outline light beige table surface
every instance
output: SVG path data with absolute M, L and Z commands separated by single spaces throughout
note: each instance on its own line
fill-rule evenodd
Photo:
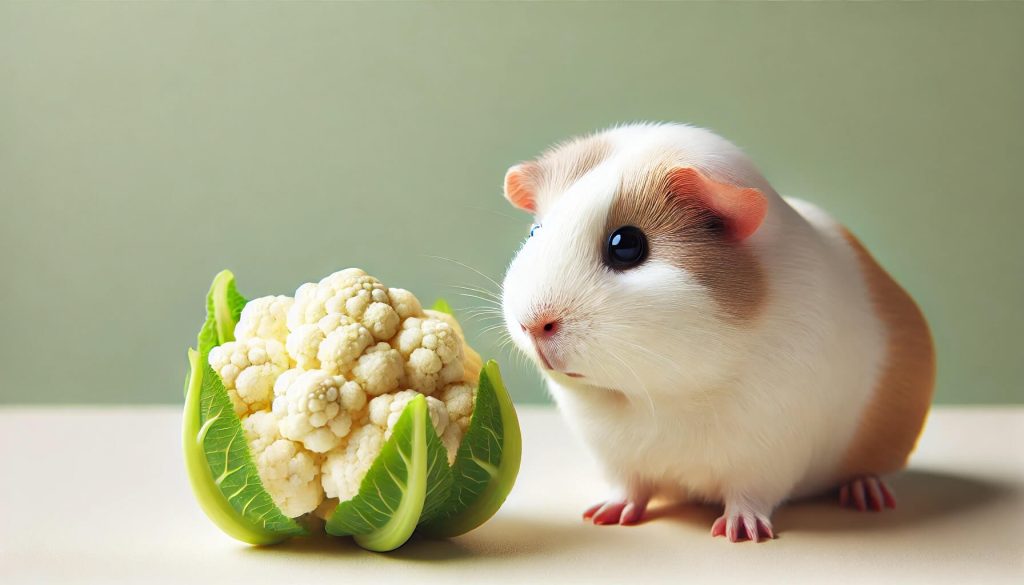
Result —
M 472 583 L 593 582 L 626 583 L 905 582 L 1024 583 L 1024 408 L 939 408 L 933 413 L 910 470 L 891 478 L 899 509 L 885 513 L 858 513 L 837 508 L 830 499 L 782 507 L 774 516 L 779 538 L 770 542 L 733 544 L 708 534 L 716 509 L 686 505 L 657 511 L 654 519 L 637 527 L 597 527 L 581 523 L 579 512 L 602 495 L 603 486 L 595 467 L 569 435 L 554 409 L 521 407 L 525 454 L 519 482 L 500 513 L 479 530 L 450 541 L 415 540 L 387 556 L 362 551 L 344 539 L 296 541 L 270 548 L 254 548 L 232 541 L 212 525 L 193 502 L 179 452 L 179 414 L 176 408 L 0 409 L 0 584 L 55 581 L 144 583 L 167 582 L 384 584 L 389 583 Z

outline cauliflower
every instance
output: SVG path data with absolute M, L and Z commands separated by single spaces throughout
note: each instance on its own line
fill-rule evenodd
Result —
M 470 424 L 475 400 L 474 387 L 463 383 L 456 383 L 448 386 L 443 390 L 440 396 L 449 416 L 449 424 L 440 437 L 448 453 L 450 462 L 454 460 L 462 439 Z
M 317 455 L 306 451 L 300 444 L 280 437 L 277 418 L 270 412 L 261 411 L 255 413 L 243 420 L 243 429 L 264 487 L 284 514 L 290 517 L 296 517 L 314 511 L 324 498 L 320 480 L 320 461 Z
M 401 354 L 385 342 L 380 342 L 360 356 L 356 365 L 352 370 L 353 377 L 358 381 L 369 395 L 378 396 L 398 389 L 404 377 L 404 365 Z
M 322 485 L 327 498 L 336 498 L 342 501 L 350 499 L 358 493 L 362 480 L 381 451 L 385 442 L 383 430 L 375 425 L 366 425 L 353 432 L 344 447 L 328 453 L 322 467 Z
M 209 354 L 209 364 L 221 378 L 227 390 L 236 412 L 239 416 L 268 407 L 273 396 L 272 391 L 278 376 L 288 368 L 289 359 L 281 343 L 272 339 L 249 338 L 249 339 L 225 343 L 212 349 Z
M 391 306 L 384 302 L 372 302 L 362 314 L 361 324 L 371 332 L 374 338 L 378 341 L 385 341 L 394 336 L 398 329 L 400 322 L 400 317 L 398 312 Z
M 380 552 L 396 549 L 417 532 L 436 537 L 458 536 L 477 527 L 495 514 L 513 486 L 520 464 L 521 440 L 517 418 L 495 362 L 481 363 L 480 356 L 466 344 L 462 330 L 443 302 L 435 306 L 446 311 L 424 310 L 418 299 L 406 289 L 389 288 L 363 271 L 352 267 L 299 287 L 294 296 L 269 296 L 248 301 L 238 292 L 231 271 L 220 271 L 206 296 L 206 320 L 197 338 L 199 349 L 190 349 L 182 446 L 191 486 L 202 509 L 225 533 L 248 544 L 267 545 L 310 533 L 320 523 L 327 534 L 353 537 L 358 546 Z
M 288 336 L 287 319 L 287 314 L 293 303 L 293 298 L 285 296 L 270 296 L 255 299 L 245 305 L 235 329 L 235 336 L 236 340 L 242 341 L 254 338 L 273 339 L 284 345 Z
M 369 405 L 369 422 L 384 430 L 384 440 L 390 438 L 392 430 L 408 402 L 419 394 L 413 390 L 405 390 L 394 394 L 384 395 L 373 399 Z M 449 415 L 444 403 L 434 397 L 427 397 L 428 410 L 431 421 L 440 436 L 447 427 L 449 420 Z
M 273 404 L 273 413 L 280 418 L 280 432 L 286 438 L 303 443 L 306 448 L 317 453 L 323 453 L 336 447 L 351 430 L 353 418 L 366 404 L 366 394 L 356 381 L 346 381 L 342 376 L 334 376 L 322 370 L 313 370 L 281 377 L 285 381 L 274 386 L 276 397 Z
M 358 323 L 349 323 L 335 329 L 326 336 L 319 346 L 317 358 L 320 363 L 320 369 L 336 374 L 344 374 L 351 370 L 360 356 L 373 342 L 372 335 L 364 326 Z
M 464 343 L 461 327 L 450 314 L 424 309 L 411 291 L 387 287 L 360 269 L 349 268 L 298 288 L 294 297 L 270 296 L 248 301 L 234 330 L 235 340 L 213 348 L 209 354 L 209 363 L 222 379 L 240 418 L 261 479 L 277 505 L 291 518 L 314 511 L 327 499 L 347 500 L 356 494 L 365 474 L 382 449 L 406 405 L 419 394 L 427 395 L 428 414 L 452 462 L 468 426 L 473 407 L 473 391 L 481 366 L 479 356 Z
M 352 434 L 345 448 L 330 452 L 324 462 L 322 479 L 324 491 L 329 498 L 334 497 L 344 500 L 351 498 L 358 492 L 361 480 L 380 452 L 398 421 L 406 405 L 419 394 L 413 390 L 406 390 L 393 394 L 385 394 L 372 399 L 369 404 L 368 423 Z M 438 434 L 442 435 L 449 425 L 449 415 L 444 403 L 434 397 L 427 397 L 428 411 L 432 422 Z M 450 464 L 456 453 L 446 446 Z M 458 446 L 456 442 L 455 452 Z
M 305 283 L 296 292 L 295 301 L 288 314 L 287 321 L 289 330 L 294 331 L 304 324 L 316 323 L 323 317 L 332 313 L 342 313 L 360 321 L 372 302 L 389 303 L 388 290 L 378 281 L 358 268 L 350 268 L 335 273 L 322 279 L 319 283 Z
M 423 311 L 418 299 L 408 290 L 396 288 L 389 288 L 388 295 L 391 305 L 395 309 L 401 320 L 421 315 Z
M 286 349 L 295 365 L 304 370 L 320 369 L 320 362 L 318 356 L 321 343 L 325 340 L 326 336 L 340 327 L 351 325 L 353 321 L 346 316 L 336 313 L 321 318 L 316 323 L 304 324 L 293 330 L 288 334 L 286 342 Z
M 443 321 L 453 328 L 463 341 L 464 367 L 462 380 L 469 383 L 475 383 L 479 376 L 483 363 L 482 359 L 479 354 L 468 345 L 465 341 L 465 336 L 460 325 L 453 315 L 441 311 L 429 310 L 422 311 L 429 317 Z
M 395 347 L 407 361 L 405 367 L 407 386 L 427 395 L 433 394 L 437 388 L 462 379 L 464 374 L 462 341 L 454 329 L 447 323 L 439 319 L 424 317 L 411 317 L 402 322 L 402 328 L 393 343 Z

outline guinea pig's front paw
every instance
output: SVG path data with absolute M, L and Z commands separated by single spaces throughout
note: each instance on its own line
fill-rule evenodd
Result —
M 773 528 L 768 514 L 759 512 L 748 504 L 737 504 L 727 503 L 723 515 L 714 522 L 711 531 L 712 537 L 725 536 L 732 542 L 739 542 L 745 540 L 759 542 L 762 537 L 769 540 L 774 538 Z
M 853 480 L 841 486 L 839 492 L 839 502 L 841 507 L 854 508 L 860 511 L 881 511 L 886 508 L 894 509 L 896 504 L 893 494 L 881 479 L 875 476 L 865 476 Z
M 583 515 L 584 520 L 589 520 L 595 525 L 632 525 L 637 524 L 642 520 L 647 508 L 648 500 L 644 498 L 636 498 L 632 499 L 612 500 L 599 503 L 587 509 Z

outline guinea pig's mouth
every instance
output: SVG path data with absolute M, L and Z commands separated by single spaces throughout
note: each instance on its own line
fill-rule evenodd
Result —
M 579 373 L 573 372 L 568 372 L 557 370 L 549 370 L 549 374 L 558 377 L 565 376 L 563 377 L 574 379 L 583 379 L 586 377 L 584 375 Z
M 538 357 L 545 369 L 573 378 L 582 378 L 584 377 L 581 373 L 573 372 L 563 371 L 553 365 L 544 351 L 541 343 L 534 342 L 534 348 Z

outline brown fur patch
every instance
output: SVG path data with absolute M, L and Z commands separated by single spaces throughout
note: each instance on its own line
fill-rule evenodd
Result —
M 631 172 L 623 180 L 606 222 L 606 238 L 616 229 L 627 224 L 641 228 L 647 236 L 650 256 L 686 270 L 708 289 L 725 316 L 735 321 L 749 321 L 757 316 L 767 294 L 767 283 L 760 263 L 751 248 L 743 242 L 730 241 L 725 232 L 725 224 L 701 203 L 671 194 L 670 176 L 673 166 L 670 161 L 650 168 Z
M 931 402 L 935 379 L 935 357 L 931 335 L 925 318 L 913 300 L 874 259 L 853 234 L 844 229 L 843 235 L 858 257 L 877 313 L 883 322 L 888 334 L 887 357 L 881 376 L 867 405 L 855 435 L 838 473 L 837 482 L 843 482 L 859 476 L 889 473 L 904 467 L 923 427 Z
M 557 145 L 544 152 L 538 160 L 530 165 L 530 181 L 533 187 L 538 212 L 542 212 L 549 203 L 609 156 L 612 151 L 612 145 L 605 139 L 599 136 L 586 136 Z

